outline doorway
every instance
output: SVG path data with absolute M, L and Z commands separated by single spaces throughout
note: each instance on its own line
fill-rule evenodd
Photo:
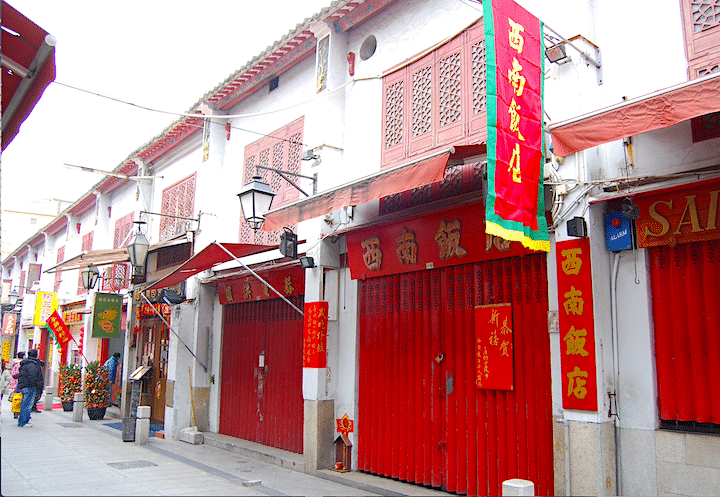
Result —
M 151 367 L 149 374 L 148 391 L 141 393 L 141 405 L 149 405 L 151 409 L 151 421 L 160 424 L 164 424 L 164 418 L 166 401 L 165 396 L 166 390 L 169 344 L 169 328 L 158 318 L 148 318 L 143 321 L 141 353 L 139 364 Z

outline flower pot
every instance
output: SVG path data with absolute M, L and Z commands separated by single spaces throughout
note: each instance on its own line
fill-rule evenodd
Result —
M 61 401 L 62 407 L 64 412 L 69 412 L 73 411 L 73 401 Z
M 87 410 L 88 416 L 90 420 L 100 420 L 104 418 L 106 411 L 106 407 L 88 407 Z

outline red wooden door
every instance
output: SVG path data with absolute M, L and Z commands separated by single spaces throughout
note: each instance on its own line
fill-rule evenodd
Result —
M 299 453 L 303 453 L 303 423 L 304 403 L 302 393 L 302 343 L 303 325 L 302 316 L 285 302 L 280 299 L 225 305 L 221 389 L 220 433 Z M 290 298 L 296 306 L 303 308 L 303 297 Z
M 534 481 L 539 495 L 553 494 L 552 424 L 549 340 L 547 330 L 547 284 L 545 255 L 538 254 L 519 258 L 511 258 L 360 281 L 360 367 L 358 432 L 359 470 L 470 495 L 500 495 L 502 481 L 511 477 Z M 474 306 L 508 302 L 512 304 L 514 347 L 514 391 L 477 390 L 475 383 Z

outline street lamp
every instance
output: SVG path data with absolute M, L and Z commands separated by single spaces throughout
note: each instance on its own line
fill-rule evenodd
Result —
M 143 221 L 134 221 L 134 224 L 138 225 L 135 235 L 131 243 L 127 245 L 127 249 L 131 265 L 135 268 L 140 267 L 144 267 L 146 263 L 150 244 L 149 243 L 146 237 L 141 230 L 141 225 L 146 223 Z
M 9 305 L 14 307 L 16 304 L 19 298 L 19 294 L 17 290 L 13 289 L 8 295 L 8 303 Z
M 255 175 L 250 183 L 246 184 L 238 195 L 244 217 L 252 229 L 256 231 L 259 229 L 264 221 L 264 215 L 270 208 L 275 194 L 267 183 L 264 183 L 259 175 Z
M 93 289 L 95 285 L 100 276 L 99 271 L 94 265 L 91 265 L 81 271 L 81 276 L 83 288 L 87 290 Z

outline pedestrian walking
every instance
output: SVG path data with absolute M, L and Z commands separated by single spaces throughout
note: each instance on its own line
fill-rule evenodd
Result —
M 17 388 L 23 395 L 18 422 L 18 427 L 33 426 L 30 422 L 31 414 L 31 408 L 33 404 L 37 390 L 43 388 L 44 383 L 41 365 L 41 361 L 37 358 L 39 352 L 35 349 L 32 349 L 27 352 L 27 357 L 20 363 Z
M 6 363 L 4 359 L 1 359 L 0 387 L 0 401 L 2 401 L 2 398 L 10 393 L 10 389 L 9 386 L 12 380 L 10 369 L 6 367 Z
M 44 387 L 44 383 L 43 381 L 43 385 L 36 389 L 36 394 L 32 407 L 32 412 L 38 413 L 42 412 L 37 408 L 37 404 L 42 395 Z M 45 362 L 41 360 L 40 359 L 41 371 L 44 373 Z M 44 379 L 44 374 L 43 377 Z
M 108 400 L 111 404 L 112 396 L 112 390 L 116 380 L 119 361 L 121 354 L 116 352 L 104 363 L 103 367 L 108 373 L 108 386 L 107 390 L 108 394 Z
M 13 403 L 13 398 L 15 393 L 19 393 L 17 390 L 17 380 L 19 373 L 20 362 L 24 359 L 25 355 L 25 351 L 18 351 L 13 361 L 13 364 L 11 368 L 11 380 L 9 386 L 9 393 L 8 397 L 9 402 Z M 19 411 L 15 412 L 13 409 L 13 414 L 16 419 L 19 417 Z

